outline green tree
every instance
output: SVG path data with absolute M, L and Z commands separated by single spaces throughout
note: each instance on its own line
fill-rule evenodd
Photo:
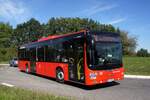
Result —
M 137 38 L 132 36 L 133 37 L 129 36 L 129 33 L 125 31 L 120 31 L 118 28 L 117 30 L 119 33 L 121 37 L 123 46 L 123 51 L 124 55 L 131 55 L 135 54 L 135 50 L 137 45 Z
M 12 26 L 9 25 L 9 23 L 4 23 L 0 22 L 0 46 L 1 48 L 5 47 L 9 47 L 10 45 L 10 38 L 13 31 Z
M 149 57 L 150 55 L 148 52 L 148 50 L 146 49 L 141 48 L 141 49 L 137 51 L 137 56 L 142 57 Z
M 67 18 L 59 17 L 61 18 L 56 18 L 52 17 L 54 18 L 49 19 L 48 23 L 45 25 L 45 29 L 47 33 L 44 34 L 46 35 L 59 34 L 63 34 L 68 32 L 72 32 L 79 31 L 86 28 L 91 28 L 89 29 L 96 30 L 110 32 L 116 32 L 115 28 L 111 25 L 100 24 L 100 23 L 91 19 L 85 18 L 78 18 L 80 17 L 72 18 Z
M 16 29 L 15 29 L 13 34 L 12 36 L 12 40 L 15 45 L 20 45 L 26 43 L 32 42 L 37 40 L 43 36 L 42 32 L 43 34 L 42 27 L 39 21 L 38 21 L 33 18 L 30 19 L 30 20 L 22 24 L 17 25 Z
M 12 43 L 10 39 L 13 32 L 13 30 L 12 26 L 9 25 L 9 23 L 4 23 L 0 22 L 0 61 L 8 61 L 9 59 L 15 55 L 16 55 L 16 49 L 11 47 Z

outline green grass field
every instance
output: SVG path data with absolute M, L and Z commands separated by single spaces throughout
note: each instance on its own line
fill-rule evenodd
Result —
M 16 88 L 12 88 L 0 85 L 0 100 L 68 100 L 68 98 L 64 97 L 60 97 L 48 94 L 46 94 L 35 91 L 28 90 Z
M 150 57 L 124 57 L 123 59 L 125 71 L 125 74 L 129 74 L 140 75 L 150 75 Z

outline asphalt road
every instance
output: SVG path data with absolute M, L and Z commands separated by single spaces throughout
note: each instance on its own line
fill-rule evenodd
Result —
M 6 83 L 14 85 L 16 87 L 26 88 L 34 90 L 42 91 L 43 92 L 47 92 L 51 94 L 64 96 L 68 96 L 71 98 L 86 100 L 150 100 L 150 80 L 148 79 L 127 79 L 127 78 L 122 81 L 116 82 L 111 83 L 103 85 L 99 85 L 92 87 L 88 88 L 81 85 L 75 84 L 74 84 L 67 82 L 65 84 L 61 84 L 57 82 L 53 79 L 43 77 L 35 75 L 27 74 L 23 72 L 21 72 L 16 68 L 5 66 L 7 67 L 0 67 L 0 84 L 2 83 Z

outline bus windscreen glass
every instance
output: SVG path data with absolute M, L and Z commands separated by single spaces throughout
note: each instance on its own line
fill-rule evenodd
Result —
M 95 35 L 93 36 L 94 44 L 92 48 L 91 46 L 88 50 L 89 54 L 88 52 L 90 58 L 88 59 L 90 60 L 89 67 L 97 70 L 98 69 L 112 69 L 117 67 L 121 67 L 122 61 L 122 45 L 120 41 L 120 37 L 103 36 L 97 36 Z

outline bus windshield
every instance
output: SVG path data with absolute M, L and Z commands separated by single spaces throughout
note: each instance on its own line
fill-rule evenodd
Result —
M 107 42 L 107 38 L 108 38 L 107 36 L 104 41 L 102 41 L 104 38 L 103 36 L 103 39 L 100 39 L 102 37 L 99 37 L 99 39 L 100 41 L 98 41 L 94 38 L 93 42 L 94 41 L 93 45 L 87 47 L 90 47 L 88 48 L 87 49 L 87 53 L 88 51 L 89 59 L 87 59 L 91 61 L 88 61 L 89 65 L 89 68 L 94 69 L 111 69 L 121 67 L 122 63 L 122 47 L 121 42 L 117 41 L 116 40 L 114 36 L 113 38 L 114 38 L 115 41 L 114 42 L 113 39 L 111 38 L 109 36 L 109 40 Z M 112 39 L 111 41 L 110 39 Z

